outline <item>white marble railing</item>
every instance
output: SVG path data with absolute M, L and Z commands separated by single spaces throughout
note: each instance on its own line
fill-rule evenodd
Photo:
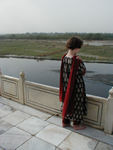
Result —
M 20 73 L 20 77 L 18 78 L 16 78 L 0 74 L 0 80 L 1 96 L 5 97 L 12 100 L 16 101 L 20 103 L 28 105 L 37 109 L 39 109 L 43 111 L 48 112 L 55 115 L 61 115 L 61 113 L 60 109 L 61 104 L 59 101 L 59 89 L 54 87 L 49 86 L 31 82 L 25 80 L 25 78 L 24 73 Z M 102 129 L 107 133 L 112 134 L 113 130 L 113 87 L 109 92 L 109 96 L 108 98 L 104 98 L 91 95 L 87 95 L 88 107 L 88 113 L 86 117 L 84 118 L 84 122 L 89 125 L 94 127 Z

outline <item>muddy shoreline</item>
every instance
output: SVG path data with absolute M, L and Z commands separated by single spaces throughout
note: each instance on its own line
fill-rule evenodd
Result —
M 31 59 L 44 60 L 54 60 L 59 61 L 62 59 L 58 59 L 47 57 L 34 56 L 30 56 L 18 55 L 0 55 L 0 58 L 18 58 L 27 59 Z M 84 60 L 84 62 L 89 63 L 100 63 L 113 64 L 113 61 L 109 61 L 95 60 Z

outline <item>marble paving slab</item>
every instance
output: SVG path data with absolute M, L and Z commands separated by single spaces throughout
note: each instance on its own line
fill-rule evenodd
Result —
M 8 114 L 9 113 L 4 112 L 6 111 L 0 110 L 0 119 Z
M 19 109 L 22 110 L 24 106 L 24 105 L 21 104 L 12 100 L 10 100 L 6 98 L 0 96 L 0 102 L 3 104 L 5 104 L 11 107 L 16 108 L 19 110 Z
M 91 138 L 93 138 L 101 142 L 112 145 L 113 147 L 113 135 L 111 135 L 104 133 L 105 132 L 91 127 L 87 126 L 87 128 L 83 130 L 76 130 L 76 131 L 72 128 L 69 127 L 68 129 L 74 132 L 79 133 L 82 135 L 87 136 Z
M 28 106 L 23 106 L 25 107 L 21 110 L 24 112 L 29 114 L 40 118 L 41 119 L 46 120 L 52 116 L 51 114 L 43 112 L 39 110 L 37 110 Z
M 6 150 L 4 149 L 1 147 L 0 146 L 0 150 Z
M 9 100 L 1 96 L 0 97 L 0 103 L 5 104 L 7 105 Z
M 74 149 L 79 150 L 94 150 L 97 144 L 97 141 L 95 140 L 93 140 L 87 137 L 81 135 L 77 133 L 73 133 L 69 135 L 58 147 L 59 147 L 63 150 L 76 150 Z
M 16 109 L 24 112 L 29 114 L 40 118 L 44 120 L 46 120 L 52 116 L 51 114 L 43 112 L 38 110 L 25 105 L 23 105 L 19 103 L 15 102 L 11 100 L 5 99 L 7 98 L 0 97 L 0 102 L 4 104 L 8 105 Z
M 0 103 L 0 118 L 1 118 L 9 114 L 10 113 L 15 111 L 15 110 L 7 105 Z
M 38 118 L 34 117 L 31 117 L 27 119 L 21 123 L 17 125 L 17 127 L 28 132 L 33 135 L 34 135 L 40 131 L 41 130 L 48 125 L 50 124 L 46 121 L 44 121 Z
M 61 126 L 62 126 L 62 118 L 57 116 L 54 116 L 50 117 L 47 121 L 56 125 Z
M 14 126 L 2 120 L 0 120 L 0 134 L 2 134 L 12 127 Z
M 15 150 L 55 150 L 55 146 L 44 141 L 38 138 L 32 137 L 34 138 L 32 138 L 18 148 Z
M 31 135 L 21 130 L 16 128 L 17 127 L 14 127 L 12 128 L 6 132 L 4 134 L 0 135 L 0 146 L 7 150 L 14 150 L 19 146 L 32 137 L 31 136 Z
M 44 140 L 45 141 L 46 141 L 52 144 L 57 146 L 58 145 L 72 132 L 70 131 L 65 129 L 52 124 L 49 125 L 39 132 L 36 136 L 37 137 L 38 137 Z
M 13 108 L 7 105 L 0 103 L 0 110 L 9 111 L 9 112 L 14 110 L 13 109 Z
M 1 119 L 13 125 L 16 125 L 21 122 L 30 117 L 31 116 L 27 114 L 20 111 L 16 111 L 3 118 Z
M 57 147 L 55 150 L 63 150 L 61 149 Z
M 111 146 L 107 144 L 100 142 L 99 142 L 95 150 L 113 150 L 113 146 Z

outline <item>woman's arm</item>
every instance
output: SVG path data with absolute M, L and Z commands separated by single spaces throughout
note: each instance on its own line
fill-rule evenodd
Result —
M 78 70 L 78 74 L 85 75 L 86 71 L 86 68 L 82 60 L 80 58 L 80 62 Z

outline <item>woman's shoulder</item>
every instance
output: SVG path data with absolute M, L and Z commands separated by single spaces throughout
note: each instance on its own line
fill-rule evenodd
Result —
M 77 60 L 82 63 L 83 61 L 81 57 L 77 55 L 76 57 L 76 61 Z
M 84 63 L 80 56 L 76 56 L 74 60 L 76 63 L 77 61 L 79 65 L 83 65 L 82 64 L 84 65 Z

